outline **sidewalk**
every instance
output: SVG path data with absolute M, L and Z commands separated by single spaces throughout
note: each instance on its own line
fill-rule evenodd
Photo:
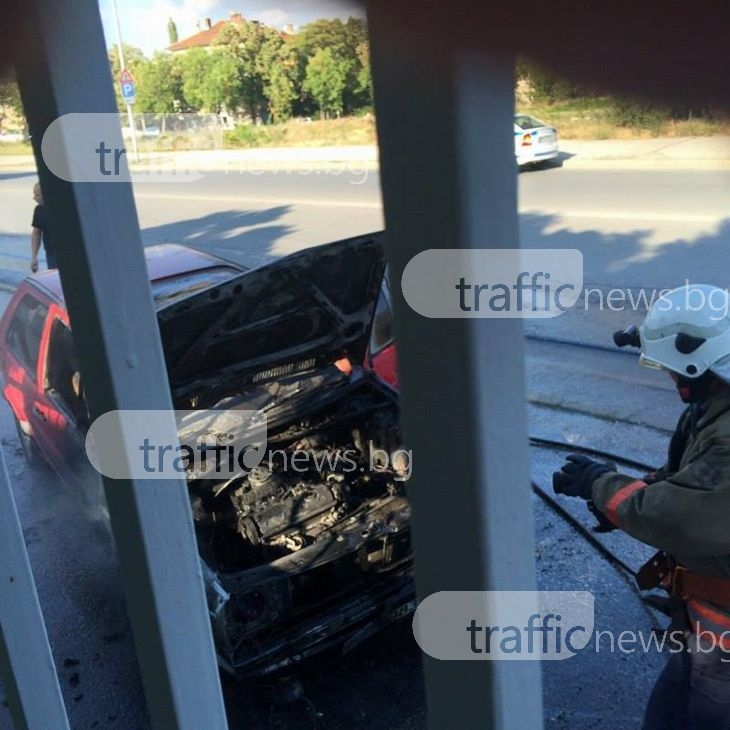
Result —
M 563 164 L 566 168 L 627 169 L 707 169 L 730 170 L 730 137 L 696 137 L 694 138 L 660 138 L 625 140 L 606 140 L 598 141 L 564 140 L 560 142 L 561 155 L 564 157 Z
M 351 170 L 378 169 L 378 151 L 375 145 L 362 146 L 274 148 L 170 152 L 166 151 L 141 153 L 139 162 L 131 162 L 132 171 L 138 173 L 166 170 L 214 170 L 223 171 L 291 169 L 314 169 Z M 695 138 L 662 138 L 594 141 L 560 140 L 561 160 L 564 167 L 582 169 L 730 169 L 730 137 L 699 137 Z M 0 170 L 35 170 L 32 155 L 0 155 Z

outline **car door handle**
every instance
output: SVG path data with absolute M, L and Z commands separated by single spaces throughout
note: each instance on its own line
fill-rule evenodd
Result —
M 33 405 L 33 413 L 38 416 L 41 420 L 46 421 L 47 419 L 45 414 L 41 408 L 39 406 L 35 405 L 34 407 Z

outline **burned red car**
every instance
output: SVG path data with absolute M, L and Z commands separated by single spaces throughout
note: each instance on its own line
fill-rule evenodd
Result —
M 223 668 L 240 677 L 272 673 L 331 646 L 346 650 L 415 608 L 406 488 L 412 462 L 401 442 L 389 300 L 380 235 L 374 234 L 309 249 L 251 271 L 241 271 L 223 261 L 194 252 L 180 268 L 160 276 L 149 266 L 174 407 L 179 410 L 257 408 L 267 413 L 267 440 L 260 464 L 223 480 L 192 473 L 188 486 L 219 660 Z M 28 279 L 15 295 L 0 325 L 5 393 L 19 424 L 19 431 L 31 458 L 39 453 L 71 481 L 76 470 L 67 463 L 89 425 L 58 278 L 48 273 Z M 305 452 L 311 457 L 304 468 L 287 469 L 290 458 Z
M 13 413 L 20 442 L 27 460 L 32 464 L 44 459 L 66 482 L 75 480 L 77 458 L 83 451 L 84 435 L 88 426 L 88 417 L 80 374 L 58 272 L 53 270 L 27 277 L 17 289 L 0 322 L 0 361 L 4 381 L 3 394 Z M 245 269 L 236 264 L 187 247 L 168 244 L 146 248 L 146 258 L 153 296 L 157 306 L 163 308 L 176 300 L 240 274 Z

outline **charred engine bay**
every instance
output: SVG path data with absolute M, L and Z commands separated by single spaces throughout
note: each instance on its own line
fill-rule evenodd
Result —
M 271 429 L 263 458 L 258 466 L 224 482 L 201 480 L 190 483 L 191 501 L 201 556 L 219 573 L 232 573 L 267 564 L 315 544 L 357 535 L 363 540 L 380 533 L 399 532 L 409 515 L 405 498 L 405 482 L 410 473 L 409 455 L 402 449 L 397 402 L 393 394 L 365 379 L 334 401 L 327 396 L 325 405 Z

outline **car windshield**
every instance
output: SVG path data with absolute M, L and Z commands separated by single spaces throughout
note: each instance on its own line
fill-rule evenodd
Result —
M 219 266 L 172 276 L 152 282 L 151 286 L 153 299 L 158 308 L 171 304 L 192 294 L 215 285 L 240 273 L 240 270 L 233 267 Z
M 541 127 L 545 126 L 544 123 L 537 119 L 528 115 L 515 115 L 514 122 L 519 128 L 524 130 L 528 129 L 532 129 L 537 127 Z

